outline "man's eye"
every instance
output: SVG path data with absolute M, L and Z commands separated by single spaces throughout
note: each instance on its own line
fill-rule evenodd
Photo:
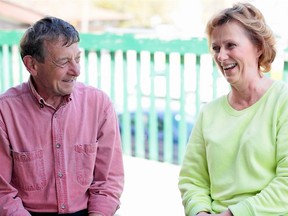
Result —
M 56 67 L 61 67 L 62 68 L 66 66 L 69 61 L 65 60 L 66 61 L 62 60 L 60 61 L 52 61 L 54 65 L 58 66 Z
M 63 67 L 68 64 L 69 61 L 67 60 L 63 60 L 56 62 L 57 65 L 61 67 Z
M 78 63 L 80 62 L 80 56 L 79 56 L 75 58 L 75 62 Z
M 65 65 L 70 61 L 66 60 L 64 61 L 60 61 L 59 64 L 61 65 Z

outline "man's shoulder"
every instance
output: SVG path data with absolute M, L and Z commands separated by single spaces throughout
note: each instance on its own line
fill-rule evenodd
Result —
M 77 98 L 80 94 L 82 97 L 85 96 L 91 98 L 95 97 L 98 98 L 108 99 L 109 97 L 107 93 L 100 89 L 96 87 L 89 85 L 86 84 L 81 82 L 77 82 L 75 88 L 73 92 L 73 96 L 74 94 Z
M 26 82 L 19 85 L 12 87 L 8 89 L 4 92 L 0 94 L 0 101 L 4 101 L 15 98 L 18 98 L 24 95 L 29 94 L 30 94 L 29 88 L 27 83 Z

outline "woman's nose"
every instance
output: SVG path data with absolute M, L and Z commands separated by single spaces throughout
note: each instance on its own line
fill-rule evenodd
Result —
M 217 60 L 220 62 L 221 62 L 227 59 L 228 57 L 227 51 L 224 49 L 220 49 L 220 50 L 217 56 Z

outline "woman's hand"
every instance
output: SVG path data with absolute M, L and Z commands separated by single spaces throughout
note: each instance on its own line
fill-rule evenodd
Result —
M 225 211 L 219 214 L 212 214 L 212 216 L 233 216 L 232 212 L 228 209 L 228 210 Z
M 197 213 L 197 216 L 209 216 L 207 215 L 211 216 L 211 214 L 207 212 L 201 212 Z
M 217 214 L 211 214 L 208 212 L 200 212 L 196 215 L 199 216 L 233 216 L 232 212 L 228 209 L 228 210 L 225 211 L 221 213 Z

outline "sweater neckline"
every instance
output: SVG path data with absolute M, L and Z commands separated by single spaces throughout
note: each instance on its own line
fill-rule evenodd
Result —
M 272 89 L 276 86 L 278 82 L 276 81 L 274 81 L 270 87 L 268 89 L 258 101 L 252 105 L 242 110 L 237 110 L 232 107 L 229 103 L 228 98 L 228 94 L 222 97 L 222 103 L 226 111 L 232 115 L 237 116 L 242 115 L 258 108 L 261 103 L 271 94 Z

